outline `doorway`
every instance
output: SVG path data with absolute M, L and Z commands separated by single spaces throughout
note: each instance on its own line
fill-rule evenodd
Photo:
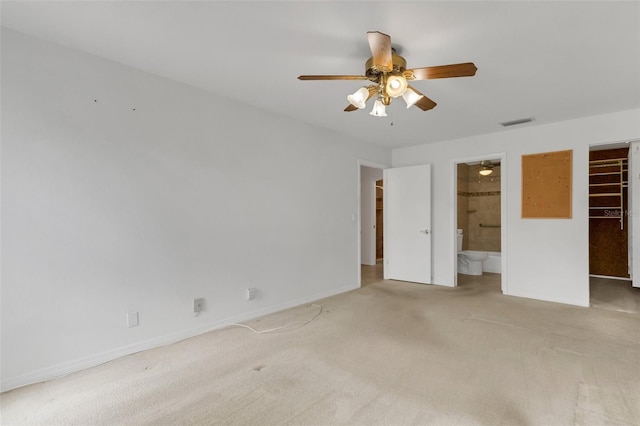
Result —
M 453 249 L 451 258 L 453 274 L 454 286 L 468 286 L 489 291 L 500 291 L 504 294 L 508 294 L 507 286 L 506 213 L 507 198 L 506 193 L 506 153 L 485 155 L 481 157 L 463 158 L 455 160 L 453 164 L 453 203 L 451 236 Z
M 383 218 L 384 195 L 383 184 L 383 166 L 360 160 L 358 164 L 359 170 L 359 242 L 358 283 L 362 286 L 383 280 L 384 267 L 383 263 L 384 253 Z
M 384 219 L 383 207 L 384 203 L 384 183 L 382 179 L 375 181 L 375 243 L 376 263 L 378 264 L 383 262 L 384 256 L 384 231 L 383 233 Z
M 375 264 L 366 264 L 361 262 L 360 268 L 361 270 L 361 281 L 360 283 L 362 287 L 384 280 L 384 234 L 383 230 L 384 222 L 384 217 L 383 210 L 384 202 L 383 179 L 375 181 L 374 194 L 374 215 L 375 215 L 373 227 L 374 227 L 373 233 L 375 260 Z
M 597 308 L 636 313 L 640 312 L 640 289 L 634 288 L 631 277 L 632 267 L 631 248 L 632 244 L 631 221 L 629 197 L 631 190 L 629 177 L 629 143 L 616 143 L 591 146 L 589 152 L 589 285 L 590 305 Z
M 589 275 L 594 276 L 625 280 L 630 280 L 628 238 L 628 179 L 628 146 L 622 147 L 610 147 L 606 146 L 591 147 L 589 154 Z
M 385 169 L 358 161 L 359 210 L 358 219 L 358 283 L 362 285 L 363 268 L 375 265 L 383 274 L 383 279 L 406 281 L 425 284 L 432 284 L 431 218 L 431 165 L 427 164 Z M 376 220 L 381 220 L 385 223 L 381 241 L 376 237 Z M 384 261 L 378 265 L 376 253 L 376 238 L 381 244 Z M 376 215 L 376 191 L 382 192 L 382 208 Z M 385 182 L 376 189 L 376 184 L 382 178 Z

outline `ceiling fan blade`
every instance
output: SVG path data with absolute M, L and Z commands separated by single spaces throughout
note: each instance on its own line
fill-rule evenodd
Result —
M 473 63 L 469 62 L 465 63 L 438 66 L 418 68 L 407 70 L 404 73 L 405 78 L 412 80 L 421 80 L 456 77 L 474 76 L 476 72 L 477 68 Z
M 436 102 L 425 96 L 421 97 L 414 105 L 424 111 L 426 111 L 432 109 L 437 105 Z
M 417 95 L 421 96 L 419 100 L 415 102 L 415 104 L 414 105 L 424 111 L 426 111 L 434 108 L 434 107 L 438 104 L 411 86 L 408 86 L 407 90 L 411 90 L 412 91 Z
M 368 80 L 368 77 L 359 75 L 301 75 L 297 77 L 300 80 Z
M 370 48 L 372 53 L 374 66 L 380 68 L 381 71 L 391 71 L 393 68 L 391 43 L 390 36 L 376 31 L 374 32 L 368 32 L 367 35 Z
M 372 85 L 365 87 L 369 90 L 369 94 L 365 102 L 378 93 L 379 87 L 376 85 Z M 353 105 L 354 104 L 349 104 L 344 110 L 345 112 L 349 112 L 354 111 L 360 109 Z

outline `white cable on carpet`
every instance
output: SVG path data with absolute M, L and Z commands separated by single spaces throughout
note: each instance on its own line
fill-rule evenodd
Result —
M 297 326 L 300 327 L 304 326 L 308 324 L 321 314 L 323 309 L 322 306 L 315 304 L 311 304 L 308 306 L 313 306 L 319 308 L 319 311 L 310 319 L 303 323 L 291 324 L 260 331 L 253 328 L 245 324 L 237 323 L 229 324 L 229 326 L 236 326 L 246 328 L 257 334 L 262 334 L 277 331 L 289 327 Z

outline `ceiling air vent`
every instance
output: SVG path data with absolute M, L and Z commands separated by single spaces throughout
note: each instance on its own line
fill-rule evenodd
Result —
M 517 125 L 534 121 L 534 117 L 528 117 L 530 118 L 525 118 L 504 122 L 500 123 L 501 125 L 505 127 Z

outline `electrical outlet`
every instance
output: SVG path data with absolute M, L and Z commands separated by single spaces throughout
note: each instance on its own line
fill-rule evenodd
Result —
M 193 308 L 193 312 L 196 314 L 202 311 L 204 307 L 204 299 L 202 298 L 196 298 L 195 300 L 194 298 Z
M 248 288 L 247 291 L 247 300 L 251 300 L 255 298 L 257 290 L 256 288 Z
M 127 326 L 129 328 L 135 327 L 139 325 L 139 316 L 138 312 L 129 312 L 126 314 Z

